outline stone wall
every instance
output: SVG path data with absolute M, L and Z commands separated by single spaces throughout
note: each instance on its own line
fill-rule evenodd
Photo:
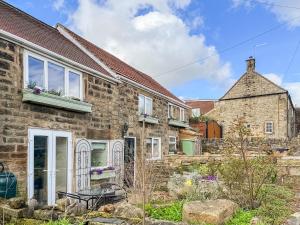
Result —
M 23 76 L 23 48 L 0 38 L 0 161 L 4 161 L 10 171 L 16 174 L 19 184 L 19 191 L 21 195 L 26 194 L 28 142 L 28 128 L 32 127 L 71 131 L 72 133 L 73 147 L 77 138 L 84 138 L 100 140 L 119 139 L 123 138 L 123 128 L 125 123 L 129 124 L 128 136 L 137 137 L 137 151 L 139 151 L 139 143 L 142 125 L 138 120 L 138 94 L 140 93 L 153 98 L 153 110 L 154 116 L 158 117 L 160 121 L 158 125 L 146 125 L 145 137 L 160 137 L 161 139 L 163 154 L 168 154 L 168 149 L 169 135 L 178 136 L 178 129 L 168 126 L 168 102 L 161 97 L 155 96 L 133 86 L 123 82 L 118 84 L 106 81 L 98 77 L 83 73 L 84 99 L 93 105 L 92 109 L 92 113 L 81 113 L 68 111 L 40 105 L 36 105 L 22 102 Z
M 215 108 L 207 114 L 211 118 L 215 119 L 223 128 L 223 136 L 226 138 L 234 120 L 238 118 L 244 118 L 247 125 L 249 125 L 252 133 L 254 137 L 275 138 L 285 138 L 288 136 L 287 117 L 288 114 L 287 109 L 288 97 L 286 93 L 282 94 L 256 97 L 250 98 L 246 98 L 226 100 L 221 100 L 215 103 Z M 265 122 L 272 121 L 274 130 L 272 134 L 265 133 Z

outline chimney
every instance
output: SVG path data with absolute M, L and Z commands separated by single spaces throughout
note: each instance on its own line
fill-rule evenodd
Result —
M 247 72 L 251 72 L 255 71 L 255 59 L 251 56 L 246 60 L 247 66 Z

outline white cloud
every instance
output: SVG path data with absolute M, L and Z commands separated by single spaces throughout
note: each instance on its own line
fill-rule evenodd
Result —
M 70 22 L 69 27 L 80 33 L 85 37 L 101 47 L 107 50 L 137 68 L 151 75 L 163 84 L 169 87 L 180 84 L 187 81 L 203 78 L 221 82 L 231 79 L 231 65 L 227 62 L 222 62 L 218 53 L 214 46 L 206 45 L 204 34 L 194 35 L 190 35 L 190 30 L 195 26 L 199 26 L 203 21 L 200 16 L 192 21 L 183 21 L 176 13 L 177 9 L 184 9 L 190 4 L 190 0 L 170 0 L 166 1 L 156 0 L 137 0 L 125 1 L 113 0 L 107 1 L 85 0 L 79 0 L 77 9 L 69 17 Z M 180 70 L 171 73 L 163 74 L 165 72 L 189 63 L 198 59 L 204 58 L 210 56 L 207 60 L 198 62 Z M 152 9 L 142 13 L 138 13 L 144 9 Z
M 289 91 L 289 93 L 291 96 L 293 102 L 295 106 L 300 106 L 300 82 L 285 82 L 282 80 L 282 76 L 272 73 L 268 73 L 270 74 L 264 74 L 264 76 L 278 85 Z
M 264 76 L 276 84 L 280 86 L 282 85 L 282 77 L 276 74 L 272 73 L 267 73 L 269 74 L 264 74 Z
M 63 8 L 64 4 L 64 0 L 54 0 L 53 5 L 54 9 L 58 11 L 59 10 Z
M 300 8 L 300 1 L 298 0 L 279 0 L 275 2 L 274 0 L 232 0 L 233 4 L 234 7 L 245 6 L 249 8 L 253 7 L 258 4 L 262 5 L 264 7 L 271 12 L 276 15 L 277 19 L 281 22 L 285 23 L 290 27 L 296 27 L 300 26 L 300 18 L 299 14 Z

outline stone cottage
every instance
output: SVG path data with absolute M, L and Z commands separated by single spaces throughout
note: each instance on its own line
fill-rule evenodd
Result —
M 296 135 L 295 126 L 295 109 L 288 91 L 277 85 L 260 74 L 255 71 L 255 59 L 251 57 L 247 61 L 247 72 L 230 88 L 228 92 L 215 103 L 214 109 L 206 114 L 207 116 L 216 120 L 223 126 L 223 134 L 225 138 L 228 134 L 229 127 L 235 119 L 243 117 L 247 123 L 246 126 L 251 129 L 252 134 L 257 137 L 280 139 L 291 138 Z
M 73 192 L 87 188 L 94 182 L 112 178 L 119 182 L 123 181 L 123 172 L 127 162 L 134 160 L 140 149 L 142 122 L 145 121 L 145 142 L 147 157 L 153 160 L 162 160 L 166 154 L 177 152 L 178 144 L 179 130 L 188 127 L 188 113 L 189 107 L 150 77 L 61 26 L 54 28 L 44 23 L 3 1 L 0 1 L 0 160 L 6 164 L 7 168 L 17 176 L 19 193 L 29 199 L 34 198 L 41 204 L 54 205 L 57 198 L 57 191 Z

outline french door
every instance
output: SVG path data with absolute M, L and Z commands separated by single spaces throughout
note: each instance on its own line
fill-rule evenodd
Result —
M 32 128 L 34 129 L 29 129 L 28 174 L 28 197 L 29 199 L 33 198 L 37 200 L 40 205 L 54 205 L 56 201 L 56 195 L 57 191 L 63 191 L 72 192 L 72 164 L 73 160 L 72 153 L 72 137 L 70 132 L 58 131 Z

